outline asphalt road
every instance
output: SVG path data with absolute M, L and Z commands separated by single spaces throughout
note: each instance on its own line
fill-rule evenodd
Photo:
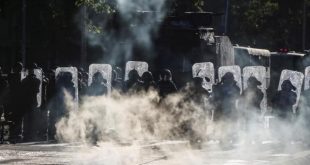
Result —
M 310 148 L 301 143 L 293 143 L 285 144 L 273 142 L 267 142 L 255 144 L 231 144 L 223 146 L 215 142 L 209 142 L 203 145 L 202 149 L 192 149 L 186 141 L 167 141 L 165 142 L 156 142 L 145 145 L 117 145 L 110 143 L 101 143 L 97 146 L 89 146 L 78 143 L 74 143 L 66 144 L 67 143 L 55 144 L 42 142 L 2 145 L 0 145 L 0 164 L 88 164 L 121 165 L 210 165 L 243 165 L 247 164 L 256 165 L 274 164 L 285 165 L 308 165 L 310 162 Z

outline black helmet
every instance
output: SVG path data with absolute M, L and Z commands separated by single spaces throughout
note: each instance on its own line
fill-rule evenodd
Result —
M 282 89 L 294 90 L 295 92 L 296 88 L 293 84 L 292 84 L 290 80 L 284 80 L 281 86 Z
M 160 75 L 161 79 L 167 80 L 171 80 L 172 78 L 172 74 L 170 70 L 169 69 L 166 69 L 162 70 Z
M 23 64 L 21 62 L 17 62 L 14 66 L 13 70 L 15 71 L 13 72 L 21 72 L 23 69 Z
M 144 72 L 142 76 L 142 80 L 146 82 L 150 82 L 153 81 L 153 76 L 151 72 L 149 71 L 145 71 L 147 72 Z
M 201 86 L 203 82 L 203 78 L 199 77 L 194 77 L 193 80 L 193 84 L 196 86 Z
M 252 76 L 250 78 L 249 76 L 248 83 L 255 86 L 259 86 L 263 84 L 259 81 L 258 81 L 256 77 Z
M 134 70 L 129 71 L 128 75 L 128 79 L 131 80 L 135 80 L 135 81 L 139 79 L 140 77 L 137 70 L 133 69 Z

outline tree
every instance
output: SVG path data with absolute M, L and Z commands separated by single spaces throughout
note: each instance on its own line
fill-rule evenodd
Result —
M 115 12 L 117 6 L 116 3 L 117 0 L 76 0 L 75 3 L 75 5 L 79 7 L 84 6 L 93 10 L 97 13 L 111 13 Z
M 204 0 L 171 0 L 171 5 L 170 9 L 171 11 L 176 13 L 183 12 L 193 12 L 191 11 L 199 12 L 203 11 L 204 5 L 205 5 Z
M 231 0 L 231 10 L 229 26 L 230 26 L 230 32 L 229 34 L 235 42 L 244 45 L 250 45 L 255 46 L 259 45 L 261 40 L 265 40 L 273 42 L 267 38 L 265 38 L 271 30 L 271 34 L 275 30 L 268 28 L 272 25 L 279 7 L 277 2 L 273 0 L 253 0 L 249 1 L 237 0 Z M 261 45 L 264 47 L 267 45 Z M 266 44 L 269 45 L 270 43 Z
M 230 19 L 230 32 L 229 34 L 234 42 L 243 45 L 247 45 L 271 49 L 275 50 L 280 47 L 287 47 L 293 50 L 301 51 L 302 31 L 302 26 L 303 4 L 304 0 L 297 0 L 293 1 L 289 0 L 253 0 L 249 1 L 237 0 L 232 0 Z
M 116 11 L 117 9 L 117 0 L 76 0 L 75 4 L 80 7 L 84 5 L 85 6 L 92 9 L 98 13 L 112 13 Z M 167 6 L 170 6 L 170 11 L 177 12 L 196 11 L 203 11 L 204 4 L 204 0 L 168 0 L 167 2 Z

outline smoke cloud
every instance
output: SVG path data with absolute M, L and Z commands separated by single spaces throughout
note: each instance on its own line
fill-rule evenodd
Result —
M 267 153 L 260 153 L 265 151 L 269 151 L 268 156 L 275 157 L 283 161 L 295 152 L 300 152 L 307 148 L 309 133 L 307 129 L 307 111 L 303 104 L 299 107 L 301 114 L 299 117 L 294 119 L 295 122 L 289 122 L 272 118 L 269 121 L 269 127 L 268 129 L 264 117 L 255 113 L 255 109 L 239 109 L 235 113 L 239 116 L 236 121 L 225 120 L 217 122 L 212 121 L 212 112 L 213 108 L 207 101 L 203 105 L 187 98 L 191 93 L 188 89 L 181 92 L 170 96 L 163 101 L 160 100 L 157 92 L 153 91 L 146 93 L 138 93 L 130 95 L 126 95 L 115 92 L 110 96 L 90 97 L 84 98 L 79 110 L 74 110 L 68 106 L 69 110 L 67 116 L 62 118 L 57 124 L 57 137 L 59 141 L 72 143 L 79 142 L 84 146 L 76 151 L 76 164 L 102 164 L 102 162 L 108 162 L 105 164 L 141 164 L 149 162 L 151 164 L 185 164 L 205 164 L 205 160 L 215 161 L 213 156 L 220 157 L 223 161 L 228 159 L 233 163 L 249 163 L 257 161 L 260 157 L 259 153 L 267 157 Z M 244 112 L 252 112 L 254 113 L 247 113 L 249 118 L 245 119 Z M 67 104 L 72 105 L 72 100 L 68 99 Z M 225 156 L 215 155 L 219 152 Z M 218 164 L 225 164 L 225 161 Z M 301 103 L 305 100 L 301 98 Z
M 133 1 L 123 0 L 115 0 L 115 5 L 117 12 L 110 14 L 91 14 L 87 15 L 89 25 L 97 26 L 99 30 L 86 30 L 84 34 L 90 47 L 96 48 L 100 49 L 101 56 L 104 55 L 102 59 L 105 63 L 116 64 L 122 60 L 127 61 L 131 60 L 133 54 L 136 48 L 144 52 L 145 58 L 150 59 L 153 57 L 152 51 L 153 45 L 152 40 L 156 35 L 167 13 L 166 2 L 165 0 L 137 0 Z M 84 22 L 79 22 L 80 27 L 83 27 Z M 78 17 L 81 17 L 83 12 L 82 10 Z M 111 19 L 117 19 L 117 24 L 115 21 L 111 21 Z
M 68 117 L 63 118 L 57 125 L 58 138 L 64 141 L 71 142 L 77 141 L 90 142 L 94 140 L 99 141 L 112 141 L 118 143 L 126 143 L 131 144 L 137 141 L 153 141 L 175 139 L 183 136 L 184 134 L 181 129 L 182 125 L 192 128 L 198 133 L 203 133 L 202 127 L 208 122 L 207 113 L 200 105 L 197 105 L 193 102 L 184 101 L 186 96 L 187 95 L 178 94 L 170 96 L 163 102 L 159 103 L 159 97 L 156 91 L 131 95 L 123 95 L 114 92 L 110 97 L 105 96 L 95 97 L 88 97 L 84 98 L 83 102 L 78 111 L 70 110 Z
M 145 157 L 152 155 L 158 155 L 157 157 L 163 159 L 180 144 L 182 150 L 190 148 L 190 144 L 200 143 L 204 138 L 207 124 L 209 120 L 203 107 L 197 105 L 190 101 L 185 101 L 186 94 L 178 94 L 168 97 L 164 102 L 160 102 L 157 92 L 153 91 L 146 93 L 142 93 L 131 95 L 122 95 L 116 92 L 109 97 L 105 96 L 84 98 L 83 103 L 78 111 L 73 110 L 69 110 L 67 116 L 62 118 L 57 124 L 57 136 L 59 141 L 66 142 L 82 142 L 86 147 L 77 152 L 77 155 L 83 154 L 83 159 L 78 160 L 94 164 L 102 164 L 99 162 L 110 162 L 107 164 L 138 164 L 143 162 Z M 173 146 L 172 148 L 162 147 L 166 141 L 170 141 L 168 146 Z M 86 146 L 98 145 L 96 149 Z M 72 104 L 69 99 L 66 103 Z

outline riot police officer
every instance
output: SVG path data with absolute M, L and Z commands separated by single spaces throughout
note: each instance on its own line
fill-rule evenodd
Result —
M 137 70 L 133 69 L 135 70 L 131 70 L 128 74 L 128 79 L 125 83 L 123 87 L 124 88 L 123 91 L 126 92 L 136 92 L 140 90 L 142 86 L 142 81 L 141 83 L 140 77 Z
M 246 111 L 252 110 L 254 111 L 258 114 L 262 113 L 261 112 L 261 110 L 260 105 L 264 97 L 264 93 L 257 87 L 263 84 L 254 77 L 252 76 L 248 79 L 247 83 L 248 87 L 242 92 L 241 98 L 243 106 L 241 107 Z
M 6 118 L 7 114 L 5 110 L 5 107 L 7 99 L 8 87 L 8 83 L 4 76 L 3 75 L 1 67 L 0 68 L 0 117 L 1 117 L 3 113 Z
M 160 74 L 160 79 L 158 83 L 159 93 L 159 95 L 163 98 L 165 98 L 167 95 L 177 92 L 177 88 L 175 84 L 172 79 L 172 75 L 170 70 L 168 69 L 164 69 Z
M 20 102 L 22 100 L 21 91 L 21 78 L 22 74 L 23 66 L 21 62 L 17 62 L 14 66 L 13 68 L 13 72 L 8 75 L 9 91 L 9 98 L 7 107 L 8 111 L 8 120 L 12 121 L 13 123 L 10 127 L 10 142 L 13 143 L 22 140 L 21 134 L 22 132 L 22 119 L 23 117 L 22 108 L 21 104 L 17 103 L 16 102 L 16 101 Z
M 290 80 L 284 80 L 281 86 L 282 89 L 276 93 L 272 100 L 273 112 L 273 114 L 279 118 L 280 119 L 288 121 L 291 121 L 293 116 L 293 106 L 296 102 L 297 100 L 296 87 L 292 84 Z
M 28 74 L 26 78 L 22 80 L 21 84 L 22 96 L 21 104 L 23 108 L 21 112 L 24 118 L 24 131 L 23 129 L 24 135 L 24 140 L 27 141 L 33 140 L 37 139 L 37 133 L 36 126 L 37 126 L 35 122 L 36 121 L 36 116 L 38 116 L 38 108 L 37 110 L 38 103 L 37 96 L 40 91 L 40 87 L 41 81 L 36 76 L 34 72 L 34 70 L 38 67 L 34 64 L 28 68 Z
M 142 76 L 142 85 L 145 91 L 148 91 L 150 89 L 157 89 L 157 85 L 155 81 L 154 80 L 152 73 L 149 71 L 145 72 L 144 72 Z
M 96 72 L 93 77 L 93 81 L 92 82 L 88 88 L 88 92 L 87 92 L 89 96 L 99 96 L 106 95 L 108 91 L 107 85 L 106 85 L 107 83 L 106 78 L 105 80 L 100 72 Z
M 227 72 L 222 78 L 222 81 L 218 84 L 214 86 L 213 87 L 213 100 L 212 100 L 215 105 L 215 109 L 214 113 L 213 118 L 215 121 L 222 119 L 234 120 L 236 117 L 236 102 L 240 95 L 240 89 L 237 85 L 237 83 L 234 78 L 234 76 L 231 72 Z

